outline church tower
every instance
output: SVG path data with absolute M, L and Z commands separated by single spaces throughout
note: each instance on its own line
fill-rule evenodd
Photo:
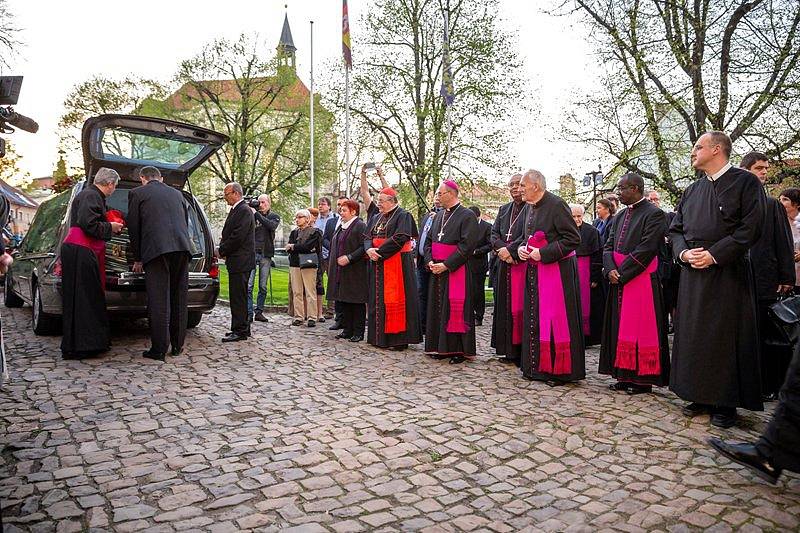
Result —
M 278 66 L 279 70 L 287 70 L 296 75 L 296 48 L 294 44 L 288 19 L 288 12 L 285 17 L 279 42 L 277 48 Z

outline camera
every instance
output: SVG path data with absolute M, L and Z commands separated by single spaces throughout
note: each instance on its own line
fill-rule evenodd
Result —
M 35 121 L 14 111 L 11 106 L 17 103 L 19 97 L 23 76 L 0 76 L 0 106 L 7 106 L 5 107 L 0 107 L 0 133 L 13 133 L 16 128 L 32 133 L 36 133 L 39 126 Z M 5 141 L 0 138 L 0 158 L 5 157 Z
M 258 198 L 258 196 L 246 196 L 242 198 L 248 206 L 254 209 L 258 209 L 260 205 Z

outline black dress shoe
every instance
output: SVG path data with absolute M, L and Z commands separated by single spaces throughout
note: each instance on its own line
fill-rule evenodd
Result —
M 498 358 L 497 361 L 503 364 L 510 365 L 516 364 L 514 360 L 504 356 L 505 357 Z
M 260 322 L 269 322 L 268 318 L 264 316 L 262 312 L 259 312 L 254 315 L 254 320 Z
M 652 393 L 652 386 L 648 385 L 643 385 L 632 383 L 630 383 L 628 388 L 625 392 L 629 395 L 636 395 L 643 394 Z
M 566 383 L 562 381 L 554 380 L 549 380 L 545 381 L 545 384 L 550 387 L 555 387 L 562 386 L 566 385 Z
M 334 322 L 328 329 L 333 331 L 336 330 L 343 329 L 343 327 L 339 321 L 334 321 Z
M 609 389 L 613 391 L 627 391 L 632 383 L 626 382 L 617 382 L 610 385 L 609 384 Z
M 782 473 L 782 469 L 774 467 L 768 459 L 761 456 L 756 448 L 753 444 L 747 443 L 732 444 L 717 438 L 709 438 L 708 443 L 719 452 L 733 461 L 748 468 L 754 473 L 769 483 L 774 485 Z
M 348 339 L 353 336 L 352 335 L 352 334 L 342 331 L 333 338 L 340 339 Z
M 682 412 L 685 416 L 690 417 L 694 417 L 706 414 L 710 414 L 712 409 L 710 405 L 702 404 L 693 402 L 683 407 Z
M 150 359 L 159 361 L 164 362 L 165 360 L 165 354 L 163 353 L 155 352 L 151 350 L 147 350 L 142 353 L 143 357 Z
M 387 349 L 394 351 L 403 351 L 408 348 L 408 345 L 406 344 L 403 345 L 391 346 Z
M 737 414 L 735 408 L 714 408 L 711 417 L 711 425 L 725 429 L 735 426 L 737 421 Z
M 456 355 L 449 358 L 449 364 L 456 365 L 454 364 L 459 364 L 465 361 L 467 359 L 462 355 Z
M 360 342 L 364 340 L 364 336 L 362 335 L 353 335 L 355 336 L 351 336 L 349 339 L 350 342 Z
M 172 348 L 170 353 L 171 353 L 172 356 L 178 356 L 183 352 L 183 348 L 182 347 L 180 348 Z
M 79 352 L 63 352 L 61 357 L 65 360 L 80 360 L 84 358 L 85 356 L 83 353 Z
M 222 342 L 234 342 L 243 341 L 247 339 L 247 335 L 237 334 L 233 334 L 222 338 Z

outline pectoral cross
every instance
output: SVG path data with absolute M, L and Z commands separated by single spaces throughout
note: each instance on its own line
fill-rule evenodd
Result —
M 506 240 L 509 241 L 511 240 L 511 234 L 512 236 L 511 229 L 512 228 L 509 228 L 509 232 L 506 235 Z
M 441 241 L 443 237 L 444 233 L 443 228 L 438 234 L 438 240 Z

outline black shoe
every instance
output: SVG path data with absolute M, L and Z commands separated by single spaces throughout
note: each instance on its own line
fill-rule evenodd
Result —
M 566 383 L 561 381 L 555 380 L 549 380 L 545 381 L 545 384 L 550 387 L 555 387 L 562 386 L 566 385 Z
M 63 352 L 62 355 L 62 359 L 67 360 L 81 360 L 85 357 L 83 353 L 77 352 Z
M 711 418 L 711 425 L 725 429 L 735 426 L 738 418 L 735 408 L 715 408 L 712 413 Z
M 449 358 L 449 364 L 456 365 L 454 364 L 459 364 L 465 361 L 467 359 L 462 355 L 457 355 Z
M 498 358 L 497 361 L 503 364 L 510 365 L 516 364 L 514 360 L 504 356 L 505 357 Z
M 774 467 L 769 460 L 761 456 L 755 446 L 749 443 L 732 444 L 717 438 L 709 438 L 708 443 L 719 452 L 731 460 L 750 469 L 754 473 L 774 486 L 782 473 L 782 469 Z
M 343 329 L 343 327 L 339 321 L 334 321 L 334 322 L 328 329 L 333 331 L 336 330 Z
M 685 416 L 690 417 L 694 417 L 706 414 L 710 414 L 712 409 L 709 405 L 693 402 L 683 407 L 682 412 Z
M 394 351 L 403 351 L 408 348 L 408 345 L 406 344 L 403 345 L 391 346 L 386 349 L 388 349 Z
M 230 335 L 222 338 L 222 342 L 234 342 L 243 341 L 247 339 L 247 335 L 237 334 L 232 334 Z
M 172 356 L 180 356 L 183 351 L 183 347 L 177 348 L 172 347 L 171 352 L 170 352 Z
M 307 327 L 315 327 L 316 323 L 315 320 L 311 319 L 310 318 L 307 322 Z
M 626 392 L 629 395 L 636 395 L 643 394 L 652 393 L 652 386 L 648 385 L 643 385 L 632 383 L 630 383 L 628 388 Z
M 351 337 L 350 337 L 349 341 L 352 342 L 360 342 L 364 340 L 364 336 L 362 335 L 355 335 Z
M 609 384 L 609 389 L 613 391 L 627 391 L 630 387 L 632 384 L 628 382 L 617 382 L 610 385 Z
M 319 317 L 317 321 L 320 323 L 324 323 L 326 322 L 326 318 L 323 316 L 321 317 Z
M 777 401 L 778 399 L 778 395 L 777 391 L 772 393 L 762 395 L 762 401 L 765 402 L 770 402 Z
M 342 331 L 333 338 L 340 339 L 348 339 L 353 336 L 352 335 L 352 334 Z
M 259 312 L 254 315 L 254 320 L 260 322 L 269 322 L 268 318 L 264 316 L 262 312 Z
M 151 350 L 147 350 L 143 352 L 142 353 L 143 357 L 154 360 L 157 360 L 163 362 L 165 361 L 165 354 L 163 353 L 155 352 Z
M 301 319 L 294 319 L 292 323 L 292 326 L 300 326 L 303 324 L 303 320 Z

